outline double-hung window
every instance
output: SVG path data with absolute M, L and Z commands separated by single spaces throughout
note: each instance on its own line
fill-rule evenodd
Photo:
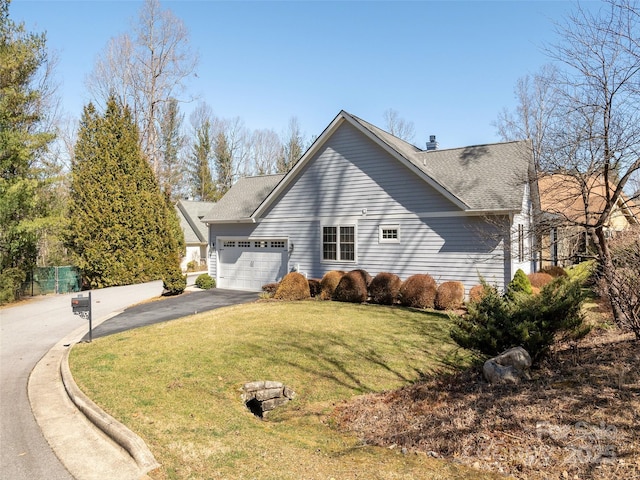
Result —
M 322 226 L 322 259 L 328 261 L 332 260 L 337 261 L 355 261 L 355 226 L 351 225 L 339 225 L 335 226 Z

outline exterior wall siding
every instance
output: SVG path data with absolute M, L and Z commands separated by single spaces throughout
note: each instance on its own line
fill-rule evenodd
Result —
M 505 216 L 486 221 L 484 217 L 465 215 L 458 207 L 349 124 L 342 124 L 273 204 L 256 224 L 210 224 L 210 244 L 218 237 L 287 238 L 290 248 L 287 271 L 296 269 L 310 278 L 321 278 L 326 272 L 336 269 L 347 271 L 358 268 L 366 269 L 372 276 L 384 271 L 397 274 L 403 280 L 413 274 L 428 273 L 439 283 L 450 280 L 463 281 L 467 291 L 479 282 L 479 276 L 502 290 L 512 275 L 509 254 L 509 219 Z M 322 225 L 356 225 L 356 262 L 326 262 L 321 260 Z M 399 225 L 401 243 L 379 243 L 378 230 L 381 224 Z M 217 260 L 215 252 L 210 260 L 209 274 L 216 276 Z
M 296 216 L 309 217 L 348 216 L 359 215 L 366 208 L 369 215 L 391 215 L 412 212 L 436 212 L 458 210 L 456 206 L 399 162 L 393 159 L 384 151 L 350 125 L 343 124 L 308 163 L 295 180 L 264 216 L 270 219 L 289 219 Z
M 391 223 L 385 218 L 357 217 L 343 218 L 343 223 L 356 225 L 356 262 L 324 262 L 321 258 L 321 229 L 323 224 L 329 224 L 332 218 L 294 221 L 266 221 L 255 224 L 211 225 L 212 237 L 288 238 L 290 250 L 286 271 L 291 271 L 295 268 L 309 278 L 320 278 L 331 269 L 348 271 L 358 268 L 366 269 L 372 276 L 384 271 L 397 274 L 403 280 L 414 274 L 429 273 L 439 283 L 450 280 L 463 281 L 467 291 L 474 285 L 479 284 L 480 275 L 489 283 L 503 289 L 510 279 L 505 268 L 508 259 L 505 255 L 505 234 L 508 230 L 508 219 L 503 217 L 489 224 L 481 217 L 458 216 L 437 218 L 419 218 L 414 216 L 393 222 L 400 228 L 400 243 L 379 243 L 378 236 L 379 225 Z M 210 262 L 210 275 L 216 277 L 217 257 Z

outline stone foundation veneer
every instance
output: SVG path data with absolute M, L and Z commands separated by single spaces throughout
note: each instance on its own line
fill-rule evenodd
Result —
M 244 384 L 242 391 L 242 399 L 245 404 L 251 411 L 255 415 L 262 418 L 269 412 L 277 407 L 285 404 L 297 396 L 294 391 L 280 382 L 270 381 L 254 381 Z

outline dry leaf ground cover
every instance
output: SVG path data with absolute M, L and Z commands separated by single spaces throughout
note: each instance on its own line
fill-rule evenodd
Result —
M 578 344 L 560 345 L 546 362 L 532 371 L 532 380 L 517 386 L 489 386 L 482 378 L 478 368 L 451 375 L 436 375 L 398 390 L 364 396 L 340 406 L 336 412 L 336 421 L 341 427 L 357 434 L 364 442 L 380 446 L 423 452 L 457 462 L 523 479 L 640 479 L 640 346 L 631 335 L 623 335 L 613 330 L 596 330 Z

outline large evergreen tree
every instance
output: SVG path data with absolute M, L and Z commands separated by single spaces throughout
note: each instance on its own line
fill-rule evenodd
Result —
M 217 174 L 217 192 L 220 197 L 226 193 L 231 187 L 234 181 L 234 164 L 233 155 L 229 143 L 228 138 L 224 131 L 220 130 L 215 137 L 214 156 Z
M 9 0 L 0 0 L 0 247 L 0 303 L 11 301 L 16 297 L 20 283 L 27 273 L 36 263 L 38 232 L 45 227 L 48 213 L 46 203 L 42 201 L 43 185 L 42 175 L 37 166 L 37 161 L 53 138 L 53 134 L 45 130 L 43 119 L 45 114 L 42 108 L 42 84 L 38 83 L 40 70 L 47 62 L 45 34 L 35 34 L 26 32 L 23 24 L 16 24 L 9 17 Z
M 138 131 L 127 108 L 122 107 L 111 97 L 102 116 L 91 103 L 84 108 L 72 165 L 69 214 L 71 223 L 69 230 L 68 244 L 78 257 L 78 265 L 92 288 L 129 284 L 164 278 L 166 286 L 184 279 L 178 270 L 184 243 L 174 210 L 161 192 L 151 167 L 141 153 L 138 141 Z
M 180 112 L 177 99 L 172 98 L 164 106 L 160 128 L 160 153 L 161 163 L 159 173 L 158 171 L 159 182 L 164 193 L 174 200 L 180 198 L 182 193 L 185 170 L 182 159 L 182 152 L 184 144 L 184 137 L 181 131 L 184 116 Z
M 215 201 L 218 197 L 216 187 L 212 175 L 210 164 L 213 153 L 213 147 L 211 139 L 211 124 L 209 119 L 205 119 L 195 127 L 195 138 L 192 145 L 189 163 L 190 190 L 196 200 L 203 201 Z

